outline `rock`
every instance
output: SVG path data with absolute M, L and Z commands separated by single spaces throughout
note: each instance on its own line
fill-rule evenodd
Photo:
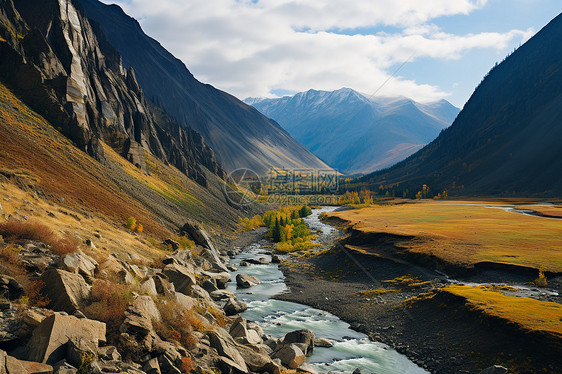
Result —
M 0 350 L 0 374 L 49 374 L 53 373 L 53 367 L 49 365 L 34 362 L 19 360 L 15 358 L 10 356 L 4 351 Z
M 224 307 L 223 309 L 224 311 L 227 316 L 231 316 L 244 312 L 247 308 L 247 304 L 231 298 Z
M 133 264 L 134 265 L 128 265 L 128 269 L 132 276 L 136 279 L 140 281 L 140 280 L 144 280 L 147 276 L 146 271 L 142 269 L 138 266 Z
M 176 345 L 170 342 L 160 340 L 155 342 L 152 349 L 152 353 L 157 353 L 157 354 L 166 356 L 173 365 L 181 365 L 182 352 L 185 356 L 187 353 L 184 348 L 176 346 Z
M 312 365 L 305 363 L 299 367 L 299 373 L 306 374 L 318 374 L 318 373 Z
M 278 255 L 273 255 L 271 256 L 272 260 L 271 258 L 271 263 L 277 264 L 281 262 L 281 261 Z
M 158 358 L 152 358 L 154 359 L 150 359 L 143 367 L 142 370 L 147 374 L 161 374 L 160 366 L 158 362 Z
M 53 365 L 54 373 L 55 374 L 75 374 L 77 373 L 77 369 L 63 360 Z
M 270 374 L 281 374 L 281 367 L 274 363 L 270 357 L 266 354 L 261 352 L 256 351 L 248 347 L 243 346 L 239 346 L 238 350 L 243 358 L 247 366 L 252 372 L 256 372 L 261 373 L 266 372 Z
M 120 332 L 143 337 L 149 334 L 153 330 L 152 321 L 153 319 L 159 321 L 161 320 L 160 312 L 153 300 L 150 296 L 137 296 L 129 306 L 125 312 L 125 319 L 120 328 Z
M 244 267 L 246 267 L 250 265 L 250 263 L 246 260 L 242 260 L 241 262 L 240 260 L 239 266 Z
M 227 358 L 222 362 L 227 366 L 240 371 L 243 373 L 248 373 L 248 369 L 244 360 L 244 359 L 238 350 L 235 342 L 226 331 L 218 327 L 215 331 L 209 331 L 207 334 L 211 347 L 216 349 L 221 358 Z
M 227 267 L 229 271 L 234 272 L 238 270 L 238 268 L 236 266 L 230 265 Z
M 164 355 L 162 355 L 158 357 L 158 361 L 161 371 L 167 374 L 182 374 L 180 370 Z
M 164 296 L 168 297 L 174 295 L 176 291 L 174 285 L 170 283 L 167 276 L 163 274 L 157 274 L 151 278 L 154 280 L 154 281 L 157 293 Z
M 169 281 L 174 285 L 176 291 L 189 295 L 191 294 L 192 287 L 196 284 L 196 280 L 194 275 L 194 271 L 185 266 L 177 264 L 167 264 L 163 270 L 163 274 L 167 276 Z
M 207 272 L 203 272 L 203 275 L 207 276 L 214 280 L 215 283 L 218 289 L 226 289 L 230 280 L 231 280 L 231 276 L 230 273 L 226 272 L 217 273 Z
M 289 344 L 293 343 L 298 344 L 302 344 L 302 347 L 304 347 L 303 352 L 307 355 L 311 354 L 313 350 L 315 337 L 313 332 L 311 330 L 303 329 L 295 331 L 286 334 L 283 340 L 283 344 Z
M 230 334 L 238 343 L 245 344 L 256 345 L 262 343 L 262 339 L 255 330 L 248 329 L 248 324 L 246 320 L 240 317 L 239 317 L 231 327 L 230 330 Z
M 157 296 L 158 294 L 155 283 L 154 278 L 150 278 L 143 283 L 142 283 L 140 287 L 139 288 L 139 292 L 142 294 L 153 296 Z
M 72 337 L 66 345 L 66 358 L 70 364 L 76 367 L 80 367 L 82 365 L 84 358 L 89 357 L 95 357 L 97 352 L 97 344 L 87 339 L 80 337 Z
M 489 367 L 481 371 L 479 374 L 506 374 L 508 371 L 508 369 L 504 367 L 498 365 L 494 365 L 494 366 Z
M 211 296 L 212 300 L 217 301 L 234 298 L 236 297 L 234 293 L 230 291 L 226 290 L 218 290 L 210 293 L 210 298 Z
M 352 374 L 361 374 L 361 370 L 358 368 L 356 368 L 353 372 Z
M 121 360 L 121 356 L 116 347 L 112 346 L 106 346 L 102 347 L 99 347 L 97 351 L 98 358 L 108 361 L 117 361 Z
M 46 286 L 42 290 L 50 300 L 49 306 L 56 311 L 64 311 L 70 314 L 83 307 L 86 301 L 90 297 L 91 288 L 80 275 L 57 269 L 49 269 L 42 274 L 40 278 Z
M 112 279 L 120 283 L 129 284 L 135 284 L 136 282 L 134 278 L 123 264 L 116 258 L 111 254 L 105 261 L 99 264 L 98 268 L 98 272 L 103 275 L 104 275 L 106 279 Z
M 60 260 L 60 256 L 54 253 L 43 243 L 39 242 L 29 241 L 23 247 L 23 248 L 19 253 L 19 258 L 26 269 L 30 272 L 41 273 L 45 271 L 46 269 L 56 267 Z
M 299 347 L 294 344 L 287 344 L 289 345 L 284 345 L 277 351 L 271 356 L 272 360 L 277 358 L 281 360 L 282 365 L 292 369 L 296 369 L 305 362 L 305 355 Z
M 53 310 L 41 308 L 29 308 L 21 312 L 20 318 L 20 329 L 17 335 L 24 337 L 30 336 L 35 328 L 37 328 L 45 318 L 54 314 Z
M 99 264 L 92 258 L 86 255 L 79 251 L 76 252 L 68 254 L 63 258 L 63 262 L 66 270 L 73 273 L 82 275 L 86 280 L 93 278 L 95 271 Z
M 23 296 L 24 296 L 25 292 L 22 286 L 13 278 L 9 276 L 5 275 L 0 275 L 0 296 L 9 300 L 16 300 Z
M 220 256 L 218 252 L 215 248 L 208 234 L 204 228 L 198 224 L 194 222 L 187 222 L 181 229 L 181 234 L 186 234 L 194 240 L 196 244 L 201 246 L 204 248 L 201 254 L 204 257 L 213 264 L 213 268 L 219 271 L 227 272 L 228 270 L 225 264 L 220 258 Z
M 265 334 L 262 328 L 256 323 L 248 321 L 247 324 L 247 328 L 256 332 L 260 338 L 260 339 L 264 339 L 262 338 L 265 337 Z
M 258 278 L 245 274 L 238 274 L 236 277 L 237 287 L 240 288 L 249 288 L 257 285 L 261 283 Z
M 171 247 L 173 251 L 177 251 L 180 247 L 180 245 L 178 242 L 171 239 L 165 239 L 162 244 L 166 246 L 167 246 Z
M 210 293 L 214 291 L 217 291 L 218 289 L 215 283 L 211 279 L 207 279 L 202 282 L 201 287 L 205 290 Z
M 334 346 L 333 342 L 327 339 L 321 338 L 317 338 L 319 339 L 314 339 L 314 346 L 317 347 L 322 347 L 329 348 Z
M 63 359 L 66 353 L 64 347 L 71 339 L 83 339 L 95 346 L 105 341 L 106 328 L 105 323 L 88 319 L 81 319 L 71 316 L 65 316 L 56 313 L 44 319 L 38 327 L 34 331 L 31 338 L 28 343 L 28 359 L 31 361 L 50 364 L 55 363 Z
M 211 298 L 209 293 L 199 286 L 197 285 L 193 285 L 191 291 L 191 296 L 195 298 L 199 299 L 205 303 L 208 306 L 218 307 Z
M 174 292 L 176 302 L 181 306 L 187 310 L 191 310 L 196 304 L 196 300 L 193 298 L 184 294 L 178 292 Z

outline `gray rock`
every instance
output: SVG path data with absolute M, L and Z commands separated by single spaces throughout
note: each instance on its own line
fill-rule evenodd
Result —
M 248 329 L 248 324 L 246 320 L 240 317 L 239 317 L 230 328 L 230 335 L 239 343 L 244 344 L 257 345 L 262 343 L 262 339 L 255 330 Z
M 157 296 L 158 292 L 156 288 L 156 284 L 154 278 L 150 278 L 143 283 L 142 283 L 140 287 L 139 288 L 139 292 L 142 294 L 153 296 Z
M 284 345 L 271 356 L 272 360 L 277 358 L 281 360 L 282 365 L 292 369 L 296 369 L 305 362 L 305 355 L 299 347 L 294 344 L 287 344 L 289 345 Z
M 201 255 L 209 261 L 212 265 L 215 270 L 223 272 L 227 272 L 228 270 L 224 262 L 221 260 L 220 255 L 214 246 L 211 240 L 209 235 L 203 227 L 197 223 L 193 222 L 188 222 L 182 227 L 181 232 L 186 234 L 194 240 L 196 244 L 202 246 L 203 248 Z
M 51 374 L 53 371 L 53 367 L 49 365 L 39 363 L 20 360 L 10 356 L 4 351 L 0 349 L 0 373 L 5 374 Z
M 224 300 L 233 298 L 232 299 L 236 297 L 234 293 L 230 291 L 226 290 L 218 290 L 210 293 L 210 297 L 215 301 L 216 301 Z
M 247 304 L 244 303 L 235 299 L 229 299 L 229 300 L 226 304 L 223 309 L 225 313 L 227 316 L 231 316 L 244 312 L 247 308 Z
M 82 276 L 62 270 L 56 269 L 49 269 L 42 274 L 40 278 L 45 284 L 43 291 L 50 300 L 50 307 L 57 311 L 63 311 L 71 314 L 84 306 L 90 295 L 91 287 L 87 284 Z
M 129 306 L 125 312 L 125 319 L 120 328 L 120 332 L 142 337 L 144 337 L 153 331 L 152 319 L 160 321 L 161 317 L 158 309 L 152 298 L 149 296 L 137 296 Z
M 218 327 L 215 331 L 211 331 L 207 333 L 211 348 L 216 349 L 222 360 L 222 364 L 235 369 L 243 373 L 248 373 L 248 369 L 244 360 L 244 359 L 238 350 L 235 342 L 229 334 L 224 330 Z
M 261 283 L 258 278 L 245 274 L 238 274 L 236 277 L 237 287 L 240 288 L 249 288 L 257 285 Z
M 300 344 L 305 355 L 308 355 L 312 353 L 314 346 L 314 342 L 315 338 L 314 334 L 311 330 L 303 329 L 295 331 L 286 334 L 283 340 L 283 344 L 292 344 L 290 343 Z
M 188 267 L 177 264 L 169 264 L 164 267 L 163 272 L 168 278 L 168 279 L 174 286 L 176 291 L 189 295 L 191 294 L 191 290 L 194 285 L 196 285 L 196 280 L 194 275 L 194 271 Z
M 79 251 L 77 252 L 68 254 L 64 257 L 63 262 L 66 270 L 73 273 L 82 275 L 86 279 L 90 279 L 94 277 L 94 274 L 98 264 L 94 259 Z
M 360 369 L 358 368 L 356 368 L 353 372 L 352 374 L 360 374 L 362 373 Z
M 209 277 L 214 280 L 215 283 L 218 289 L 226 289 L 230 280 L 231 280 L 231 276 L 230 273 L 226 272 L 215 273 L 209 272 L 203 272 L 204 275 Z
M 24 296 L 25 292 L 22 286 L 13 278 L 6 275 L 0 275 L 0 296 L 9 300 L 16 300 L 23 296 Z
M 108 279 L 114 279 L 118 282 L 126 284 L 137 284 L 134 278 L 123 263 L 117 259 L 114 255 L 110 255 L 104 262 L 100 263 L 98 267 L 98 271 Z
M 99 347 L 97 351 L 97 354 L 100 359 L 108 361 L 117 361 L 121 360 L 121 356 L 116 347 L 112 346 L 105 346 L 103 347 Z
M 272 258 L 271 262 L 275 264 L 277 264 L 281 262 L 280 257 L 277 255 L 272 255 L 271 258 Z
M 249 347 L 243 346 L 239 346 L 238 350 L 243 358 L 248 368 L 253 372 L 263 373 L 266 372 L 272 374 L 280 374 L 282 368 L 278 365 L 264 352 L 260 352 L 259 349 L 254 350 Z
M 494 365 L 494 366 L 489 367 L 481 371 L 479 374 L 506 374 L 508 371 L 508 369 L 504 367 L 498 365 Z
M 151 278 L 154 280 L 154 281 L 157 293 L 164 296 L 169 297 L 174 295 L 176 291 L 174 285 L 170 282 L 169 281 L 167 276 L 163 274 L 157 274 Z
M 193 308 L 196 304 L 196 300 L 193 298 L 184 294 L 177 292 L 174 293 L 174 294 L 176 302 L 180 305 L 187 310 L 189 310 Z
M 97 344 L 93 342 L 88 339 L 81 337 L 72 337 L 66 345 L 66 358 L 70 364 L 76 367 L 80 367 L 83 361 L 84 357 L 90 356 L 95 357 L 98 349 Z
M 61 361 L 53 365 L 53 370 L 54 368 L 53 374 L 75 374 L 77 373 L 77 369 L 73 366 L 68 363 L 64 360 Z
M 158 358 L 152 358 L 143 366 L 142 370 L 147 374 L 161 374 L 160 366 L 158 360 Z
M 334 346 L 333 342 L 327 339 L 321 338 L 317 338 L 319 339 L 314 339 L 314 346 L 317 347 L 322 347 L 329 348 Z
M 88 319 L 81 319 L 71 316 L 64 316 L 56 313 L 44 319 L 38 327 L 34 331 L 31 338 L 28 343 L 28 359 L 31 361 L 50 364 L 55 363 L 66 357 L 66 351 L 64 348 L 70 340 L 84 339 L 86 341 L 97 347 L 98 343 L 105 341 L 106 328 L 105 323 Z
M 218 290 L 217 286 L 216 286 L 215 282 L 210 279 L 207 279 L 202 282 L 201 287 L 208 292 L 211 293 Z

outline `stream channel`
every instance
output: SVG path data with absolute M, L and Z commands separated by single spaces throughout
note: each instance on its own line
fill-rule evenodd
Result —
M 230 262 L 239 269 L 231 274 L 233 280 L 229 285 L 229 290 L 237 294 L 238 298 L 248 304 L 248 309 L 241 315 L 246 319 L 258 323 L 266 333 L 279 338 L 292 331 L 302 329 L 311 329 L 317 338 L 330 339 L 335 345 L 330 348 L 315 347 L 312 355 L 306 361 L 319 373 L 351 373 L 358 368 L 364 374 L 372 373 L 381 374 L 409 374 L 428 373 L 403 355 L 384 344 L 370 341 L 366 335 L 350 329 L 349 325 L 330 313 L 301 304 L 275 300 L 274 296 L 288 291 L 283 274 L 276 264 L 240 266 L 240 262 L 245 259 L 270 258 L 269 240 L 262 240 L 247 247 Z M 337 207 L 326 207 L 314 210 L 312 215 L 304 219 L 310 229 L 320 237 L 316 240 L 323 245 L 329 245 L 337 233 L 336 229 L 320 221 L 319 215 L 324 212 L 333 212 Z M 237 289 L 235 279 L 239 272 L 257 277 L 262 283 L 249 289 Z

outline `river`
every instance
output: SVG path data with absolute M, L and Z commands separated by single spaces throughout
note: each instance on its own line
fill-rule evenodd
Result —
M 243 313 L 244 318 L 258 323 L 266 333 L 279 338 L 292 331 L 300 329 L 311 329 L 317 338 L 325 338 L 334 342 L 334 346 L 330 348 L 315 347 L 312 355 L 306 360 L 318 373 L 351 373 L 358 367 L 362 373 L 391 374 L 409 374 L 428 373 L 403 355 L 381 343 L 370 341 L 366 335 L 350 329 L 349 325 L 330 313 L 300 304 L 276 300 L 274 296 L 288 291 L 283 274 L 275 264 L 240 266 L 240 262 L 245 259 L 269 258 L 269 241 L 263 240 L 247 247 L 230 262 L 239 270 L 231 273 L 233 281 L 238 273 L 248 274 L 260 278 L 261 284 L 248 289 L 237 289 L 235 281 L 229 283 L 229 290 L 236 293 L 239 299 L 248 304 L 248 310 Z M 320 221 L 319 216 L 322 212 L 333 212 L 338 207 L 327 207 L 314 210 L 313 214 L 305 219 L 307 224 L 319 237 L 318 242 L 327 246 L 337 233 L 336 229 Z

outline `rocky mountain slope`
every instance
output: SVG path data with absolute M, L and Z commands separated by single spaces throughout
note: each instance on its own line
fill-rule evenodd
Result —
M 137 79 L 147 97 L 160 105 L 183 125 L 191 127 L 203 135 L 204 139 L 215 151 L 220 162 L 229 171 L 239 168 L 248 168 L 263 175 L 272 167 L 293 169 L 298 168 L 313 168 L 326 169 L 328 166 L 295 141 L 276 123 L 267 118 L 254 109 L 228 94 L 196 80 L 183 63 L 167 51 L 156 41 L 145 34 L 136 20 L 128 16 L 117 5 L 106 5 L 96 0 L 78 0 L 89 17 L 99 24 L 111 45 L 116 48 L 123 57 L 124 65 L 135 69 Z
M 160 159 L 173 165 L 205 187 L 206 179 L 202 166 L 222 178 L 224 174 L 212 151 L 203 141 L 199 134 L 178 124 L 161 110 L 146 100 L 132 69 L 124 69 L 119 54 L 105 39 L 98 26 L 90 23 L 73 1 L 14 1 L 2 1 L 0 15 L 0 77 L 17 90 L 19 95 L 40 114 L 57 127 L 77 145 L 103 163 L 104 156 L 100 141 L 106 143 L 141 169 L 146 169 L 144 153 L 149 152 Z
M 370 98 L 351 89 L 344 88 L 333 92 L 312 90 L 277 99 L 248 99 L 244 100 L 266 115 L 277 121 L 298 141 L 320 158 L 340 171 L 348 174 L 367 173 L 386 168 L 406 158 L 437 137 L 440 131 L 450 125 L 458 113 L 458 109 L 445 100 L 424 105 L 405 98 Z
M 388 170 L 365 177 L 361 182 L 374 185 L 399 183 L 419 187 L 425 183 L 435 190 L 448 189 L 459 194 L 546 195 L 560 195 L 562 191 L 562 148 L 559 143 L 562 138 L 562 36 L 562 15 L 559 15 L 532 38 L 501 63 L 493 68 L 477 88 L 451 127 L 444 131 L 438 138 L 423 149 L 406 160 Z

